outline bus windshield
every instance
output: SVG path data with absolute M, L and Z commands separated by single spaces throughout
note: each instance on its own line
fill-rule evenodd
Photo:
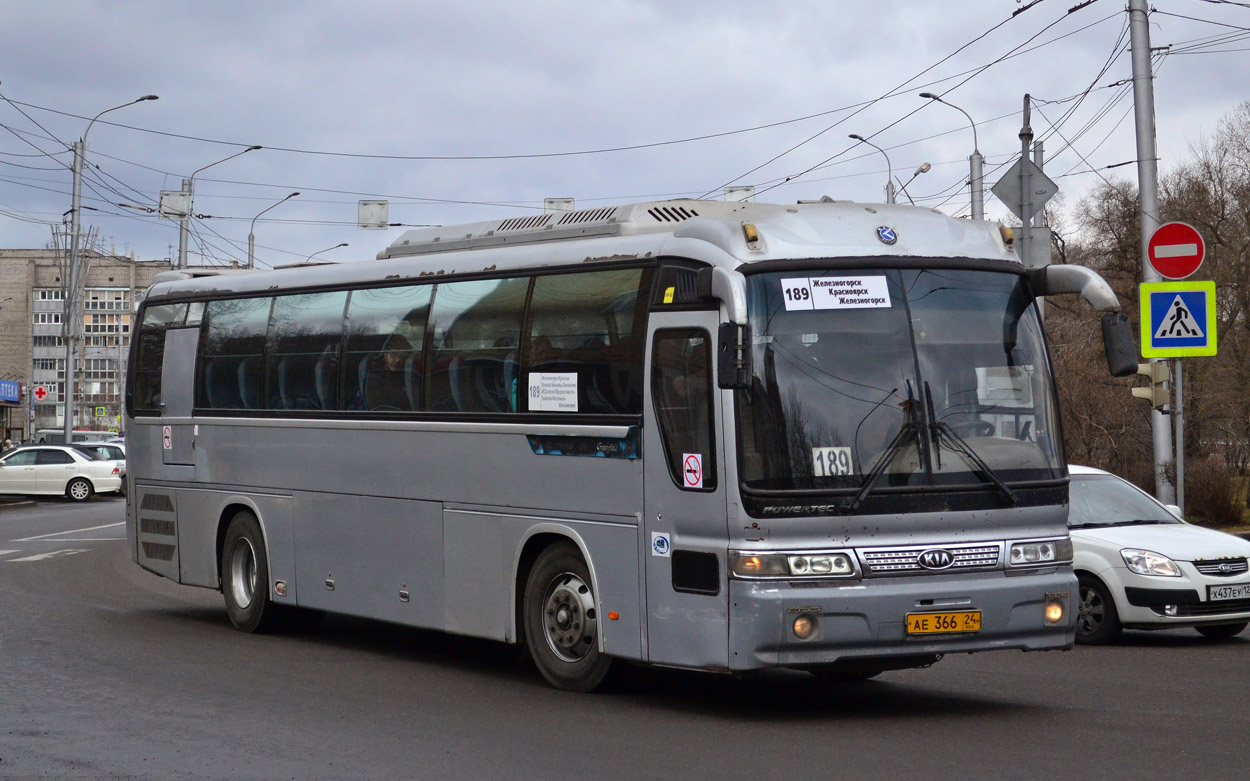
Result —
M 738 393 L 740 476 L 746 491 L 858 490 L 873 480 L 878 488 L 998 484 L 1008 494 L 1007 483 L 1055 479 L 1062 476 L 1054 392 L 1039 318 L 1024 277 L 1012 273 L 959 269 L 847 269 L 760 273 L 747 278 L 752 350 L 750 385 Z

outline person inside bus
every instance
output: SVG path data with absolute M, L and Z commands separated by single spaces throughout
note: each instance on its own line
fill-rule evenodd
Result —
M 365 409 L 379 411 L 411 411 L 418 408 L 419 398 L 414 398 L 419 392 L 420 383 L 409 379 L 408 375 L 415 371 L 413 349 L 403 336 L 393 335 L 379 355 L 367 361 L 361 388 Z M 410 396 L 409 387 L 414 390 Z

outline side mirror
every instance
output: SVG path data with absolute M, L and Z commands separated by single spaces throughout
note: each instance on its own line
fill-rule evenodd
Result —
M 1105 353 L 1109 372 L 1112 376 L 1121 377 L 1133 375 L 1137 372 L 1137 347 L 1134 340 L 1133 329 L 1128 317 L 1122 313 L 1103 314 L 1101 321 Z
M 750 370 L 749 326 L 726 323 L 719 326 L 717 353 L 718 364 L 717 368 L 718 386 L 723 389 L 743 389 L 748 387 Z

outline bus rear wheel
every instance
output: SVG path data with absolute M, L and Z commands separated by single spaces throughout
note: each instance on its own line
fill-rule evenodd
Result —
M 589 692 L 604 682 L 613 660 L 599 650 L 598 611 L 588 569 L 578 549 L 570 543 L 558 543 L 541 552 L 528 577 L 524 593 L 523 614 L 526 643 L 531 656 L 542 675 L 553 687 L 570 691 Z
M 269 570 L 263 535 L 258 520 L 250 511 L 242 510 L 235 514 L 228 526 L 221 554 L 221 586 L 227 611 L 232 624 L 238 629 L 250 633 L 270 632 L 278 618 L 279 609 L 268 597 Z

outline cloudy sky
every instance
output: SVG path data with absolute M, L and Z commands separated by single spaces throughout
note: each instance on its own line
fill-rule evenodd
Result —
M 1023 94 L 1033 95 L 1033 129 L 1044 140 L 1048 171 L 1072 209 L 1100 177 L 1136 178 L 1135 167 L 1105 168 L 1136 159 L 1125 0 L 775 0 L 613 0 L 312 2 L 0 0 L 0 248 L 44 247 L 71 204 L 71 146 L 96 114 L 150 93 L 160 97 L 106 113 L 88 132 L 83 221 L 109 250 L 153 260 L 177 253 L 178 224 L 145 212 L 199 168 L 190 245 L 192 265 L 245 259 L 252 218 L 294 191 L 301 193 L 255 221 L 256 258 L 262 267 L 318 258 L 343 262 L 371 258 L 404 230 L 359 230 L 358 200 L 388 199 L 391 223 L 444 224 L 540 212 L 544 196 L 574 196 L 578 207 L 685 197 L 720 197 L 726 185 L 754 185 L 761 201 L 785 202 L 822 196 L 880 202 L 887 177 L 886 156 L 847 137 L 858 133 L 886 150 L 893 174 L 905 183 L 924 161 L 933 165 L 906 188 L 916 202 L 966 216 L 972 131 L 963 113 L 919 98 L 920 91 L 937 92 L 975 119 L 989 189 L 1018 155 Z M 1219 119 L 1250 97 L 1250 1 L 1156 0 L 1150 28 L 1155 55 L 1159 158 L 1162 171 L 1186 159 L 1191 145 L 1215 134 Z M 986 216 L 1003 217 L 1007 210 L 991 197 Z M 252 144 L 265 147 L 213 166 Z

